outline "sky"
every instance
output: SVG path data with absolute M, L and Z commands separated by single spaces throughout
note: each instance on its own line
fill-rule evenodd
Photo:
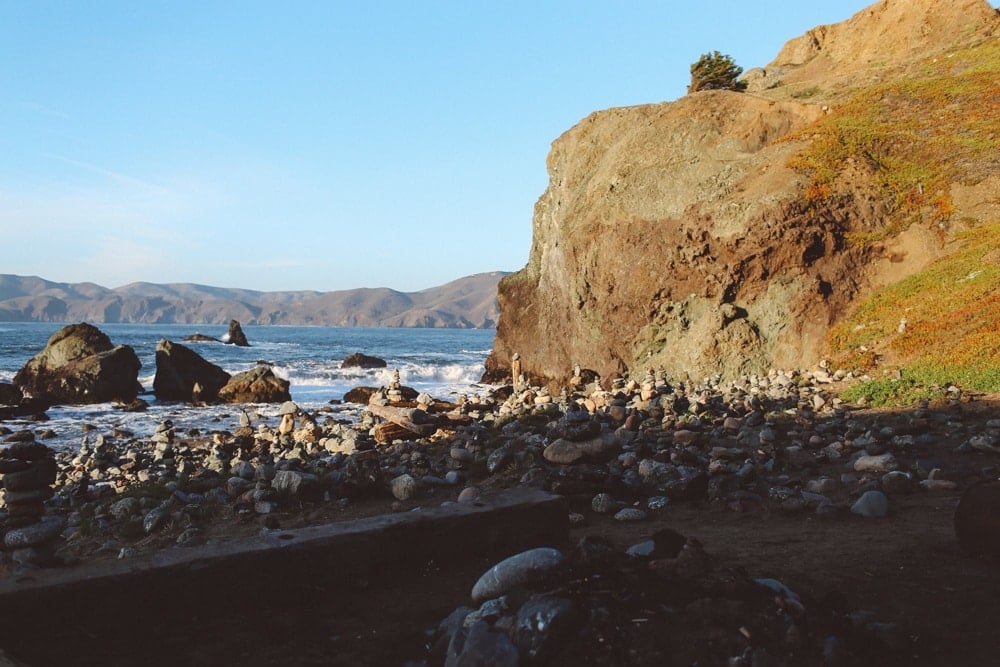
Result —
M 818 25 L 842 21 L 872 2 L 864 0 L 789 3 L 785 0 L 676 2 L 530 1 L 211 2 L 0 0 L 0 274 L 35 275 L 58 282 L 93 282 L 112 288 L 135 282 L 186 282 L 261 290 L 336 290 L 375 286 L 414 292 L 480 272 L 519 270 L 529 258 L 533 205 L 548 184 L 545 161 L 551 142 L 591 112 L 605 108 L 676 100 L 685 94 L 691 64 L 703 53 L 720 50 L 746 69 L 768 64 L 786 41 Z

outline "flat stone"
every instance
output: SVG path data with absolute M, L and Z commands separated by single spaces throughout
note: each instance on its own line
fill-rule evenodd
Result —
M 614 516 L 616 520 L 624 522 L 631 521 L 641 521 L 646 519 L 647 517 L 646 513 L 640 509 L 632 507 L 624 508 L 617 512 Z
M 855 460 L 853 468 L 856 472 L 868 472 L 883 473 L 892 471 L 898 469 L 898 462 L 892 453 L 885 453 L 877 456 L 863 455 Z
M 37 523 L 9 531 L 4 537 L 4 545 L 9 549 L 24 549 L 43 544 L 58 537 L 65 525 L 63 517 L 47 517 Z
M 543 453 L 544 458 L 551 463 L 566 465 L 584 460 L 599 461 L 606 461 L 618 455 L 622 445 L 612 433 L 606 433 L 596 438 L 580 441 L 571 441 L 564 439 L 558 439 L 546 447 Z
M 542 581 L 563 563 L 563 555 L 558 549 L 541 547 L 521 552 L 499 562 L 484 573 L 473 586 L 471 596 L 474 603 L 479 604 L 486 600 L 500 596 L 514 588 Z

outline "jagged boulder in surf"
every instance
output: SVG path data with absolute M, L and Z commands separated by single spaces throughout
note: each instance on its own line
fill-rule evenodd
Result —
M 341 364 L 341 368 L 359 368 L 363 369 L 386 368 L 388 364 L 384 359 L 374 356 L 367 355 L 360 352 L 356 352 L 345 357 Z
M 159 400 L 171 400 L 201 402 L 211 402 L 216 400 L 219 392 L 230 380 L 230 374 L 218 366 L 209 362 L 188 347 L 162 338 L 157 345 L 155 354 L 156 364 L 156 372 L 153 384 L 153 390 Z
M 278 376 L 269 365 L 259 365 L 252 369 L 232 376 L 226 385 L 218 392 L 218 400 L 227 403 L 282 403 L 291 400 L 289 388 L 290 382 Z
M 141 363 L 133 348 L 125 345 L 114 346 L 107 335 L 91 324 L 81 323 L 63 327 L 49 338 L 45 348 L 25 364 L 15 376 L 13 382 L 21 391 L 24 397 L 47 403 L 88 404 L 112 401 L 130 402 L 143 390 L 137 378 Z
M 250 345 L 240 325 L 239 321 L 234 319 L 230 320 L 228 333 L 226 339 L 226 343 L 242 347 L 249 347 Z

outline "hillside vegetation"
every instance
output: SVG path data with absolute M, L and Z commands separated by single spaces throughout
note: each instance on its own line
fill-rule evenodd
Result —
M 936 226 L 943 235 L 956 209 L 951 194 L 951 183 L 977 183 L 1000 172 L 1000 43 L 996 41 L 925 61 L 921 74 L 859 90 L 846 102 L 836 106 L 822 121 L 790 139 L 812 138 L 807 148 L 789 161 L 789 166 L 807 175 L 810 183 L 805 196 L 819 200 L 837 193 L 839 179 L 854 167 L 871 174 L 879 197 L 889 204 L 890 223 L 867 234 L 855 235 L 855 242 L 871 242 L 899 232 L 916 221 Z
M 950 382 L 972 390 L 1000 392 L 1000 219 L 956 218 L 952 184 L 972 186 L 1000 175 L 1000 43 L 993 42 L 925 62 L 922 75 L 861 90 L 811 129 L 813 141 L 788 164 L 810 178 L 805 197 L 819 199 L 836 196 L 847 173 L 860 168 L 869 174 L 890 215 L 884 226 L 851 236 L 852 244 L 872 244 L 899 233 L 914 224 L 930 226 L 939 236 L 947 254 L 924 270 L 875 292 L 829 332 L 829 346 L 840 363 L 870 372 L 879 378 L 852 390 L 852 398 L 864 396 L 874 403 L 905 403 L 937 396 Z M 891 370 L 891 377 L 878 377 Z

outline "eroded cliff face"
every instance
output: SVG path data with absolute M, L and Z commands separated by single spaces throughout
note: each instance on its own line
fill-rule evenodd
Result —
M 551 182 L 534 209 L 532 247 L 527 267 L 500 282 L 498 334 L 486 375 L 496 379 L 508 373 L 511 354 L 520 353 L 524 372 L 533 383 L 557 385 L 569 377 L 574 364 L 597 371 L 605 381 L 624 373 L 660 367 L 675 376 L 740 375 L 780 367 L 805 367 L 819 361 L 828 328 L 853 300 L 887 278 L 920 269 L 935 256 L 936 242 L 930 230 L 916 228 L 883 244 L 848 244 L 847 234 L 880 228 L 886 207 L 873 193 L 872 175 L 862 166 L 844 171 L 833 195 L 817 200 L 804 196 L 805 182 L 785 164 L 810 139 L 802 131 L 828 112 L 825 103 L 796 101 L 757 85 L 758 95 L 706 90 L 669 103 L 606 110 L 592 114 L 554 142 L 547 163 Z M 860 12 L 848 27 L 828 26 L 819 37 L 790 42 L 774 65 L 767 86 L 822 57 L 834 63 L 814 70 L 844 76 L 837 40 L 860 40 L 859 31 L 881 29 L 904 6 L 920 5 L 917 18 L 930 26 L 931 1 L 885 0 L 872 6 L 867 23 Z

